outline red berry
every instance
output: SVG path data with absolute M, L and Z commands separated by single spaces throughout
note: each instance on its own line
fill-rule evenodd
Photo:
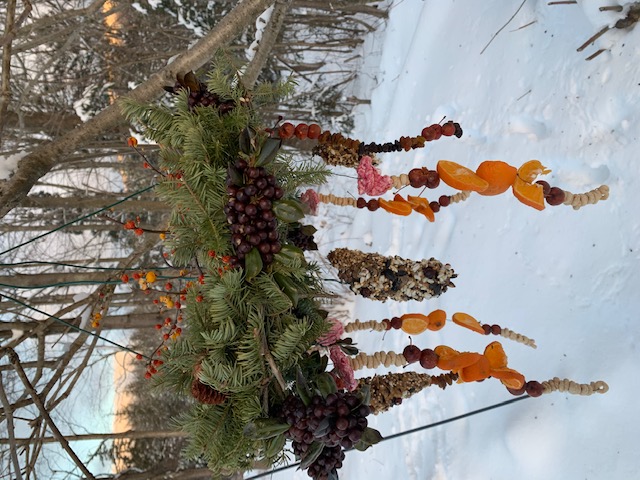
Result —
M 212 250 L 209 250 L 208 252 L 208 256 L 211 258 L 215 258 L 216 256 L 216 252 Z
M 452 121 L 445 123 L 442 127 L 442 134 L 445 136 L 450 136 L 454 135 L 456 130 L 454 125 Z
M 143 235 L 144 231 L 144 230 L 140 228 L 136 228 L 134 231 L 135 235 L 139 236 Z
M 289 139 L 293 137 L 295 130 L 295 129 L 294 125 L 288 122 L 284 122 L 279 128 L 278 132 L 281 139 Z
M 121 281 L 124 283 L 128 283 L 129 281 L 129 276 L 127 274 L 123 274 L 121 278 Z
M 420 357 L 420 364 L 423 368 L 427 369 L 431 369 L 436 367 L 439 357 L 432 349 L 422 349 Z
M 144 376 L 146 380 L 147 379 L 149 379 L 153 376 L 152 375 L 150 372 L 146 372 Z
M 491 332 L 491 325 L 487 324 L 483 324 L 482 326 L 485 335 L 489 335 Z
M 294 133 L 297 138 L 301 140 L 303 140 L 307 138 L 308 132 L 308 125 L 304 123 L 301 123 L 296 126 Z
M 307 135 L 309 139 L 316 139 L 320 136 L 321 132 L 321 128 L 318 124 L 312 123 L 314 124 L 309 125 Z
M 155 329 L 159 330 L 162 329 L 162 325 L 160 324 L 156 324 L 155 327 Z
M 196 302 L 200 303 L 200 301 L 201 303 L 204 299 L 203 295 L 197 295 L 196 298 Z
M 434 140 L 438 140 L 442 135 L 442 126 L 441 126 L 438 124 L 432 124 L 431 127 L 435 135 Z
M 415 168 L 410 170 L 408 175 L 410 184 L 412 188 L 418 188 L 422 187 L 426 185 L 427 180 L 424 174 L 423 169 Z
M 500 326 L 495 324 L 493 325 L 491 325 L 491 333 L 495 335 L 500 335 L 502 330 Z
M 413 363 L 419 361 L 421 356 L 421 351 L 417 346 L 413 345 L 407 345 L 403 351 L 403 355 L 408 363 Z
M 172 290 L 173 286 L 170 282 L 167 282 L 165 285 L 165 290 L 170 291 L 168 290 Z
M 429 203 L 429 206 L 432 210 L 435 213 L 439 212 L 440 208 L 440 204 L 437 202 L 433 201 Z
M 163 338 L 165 341 L 169 339 L 170 337 L 170 335 L 165 333 L 163 336 Z
M 435 139 L 436 135 L 434 130 L 432 127 L 434 126 L 429 126 L 431 127 L 426 127 L 422 130 L 421 135 L 424 137 L 426 141 L 431 141 Z
M 400 329 L 402 326 L 402 319 L 398 317 L 393 317 L 391 320 L 391 327 L 394 329 Z
M 563 190 L 557 187 L 551 187 L 549 193 L 545 198 L 549 205 L 554 206 L 560 205 L 564 202 L 565 198 L 565 194 Z
M 543 195 L 545 196 L 549 195 L 551 188 L 550 184 L 547 182 L 543 180 L 539 180 L 535 182 L 535 183 L 542 186 L 543 188 Z
M 137 354 L 136 357 L 137 360 L 142 360 L 143 358 L 144 357 L 140 354 Z
M 541 383 L 536 381 L 528 381 L 525 385 L 525 389 L 527 394 L 532 397 L 538 397 L 542 395 L 544 391 Z
M 446 195 L 441 195 L 443 196 L 440 196 L 438 201 L 441 207 L 446 207 L 450 205 L 451 201 L 451 197 Z

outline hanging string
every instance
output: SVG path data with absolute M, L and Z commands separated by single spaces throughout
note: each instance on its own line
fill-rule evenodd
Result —
M 0 292 L 0 297 L 5 298 L 31 310 L 44 315 L 72 329 L 100 339 L 120 349 L 151 360 L 152 358 L 146 355 L 140 353 L 126 346 L 120 344 L 102 336 L 94 332 L 92 332 L 53 315 L 51 315 L 35 307 L 29 305 L 17 299 Z
M 156 187 L 155 184 L 138 191 L 118 201 L 93 212 L 75 219 L 51 230 L 35 237 L 27 241 L 12 247 L 0 253 L 0 255 L 3 255 L 47 236 L 55 232 L 63 229 L 70 225 L 91 217 L 96 215 L 117 205 L 126 201 L 131 198 L 146 192 Z

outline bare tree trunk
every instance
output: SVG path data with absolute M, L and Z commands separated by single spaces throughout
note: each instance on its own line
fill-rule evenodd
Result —
M 10 211 L 26 196 L 34 184 L 65 156 L 70 154 L 84 142 L 94 137 L 123 120 L 119 106 L 116 102 L 88 121 L 55 141 L 42 145 L 34 150 L 20 161 L 14 175 L 0 186 L 0 217 L 4 217 Z M 209 60 L 217 48 L 227 43 L 244 29 L 253 18 L 270 4 L 272 0 L 245 0 L 240 3 L 207 35 L 195 44 L 192 48 L 137 87 L 126 97 L 138 102 L 147 102 L 156 98 L 162 91 L 162 86 L 174 83 L 177 72 L 196 70 Z

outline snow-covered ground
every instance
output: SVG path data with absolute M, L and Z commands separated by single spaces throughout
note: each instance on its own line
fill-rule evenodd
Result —
M 423 127 L 447 117 L 462 124 L 463 138 L 442 138 L 419 151 L 383 155 L 382 172 L 395 175 L 419 166 L 434 168 L 438 159 L 448 159 L 475 169 L 483 160 L 500 159 L 516 166 L 535 158 L 554 171 L 546 179 L 553 185 L 579 193 L 606 183 L 612 188 L 609 200 L 575 211 L 568 206 L 548 207 L 541 213 L 518 202 L 509 192 L 497 197 L 472 196 L 468 201 L 442 210 L 431 225 L 422 216 L 399 217 L 383 212 L 326 208 L 320 211 L 331 218 L 319 233 L 324 254 L 338 245 L 417 259 L 433 256 L 452 265 L 459 275 L 457 286 L 434 301 L 382 304 L 355 297 L 354 316 L 362 320 L 387 318 L 407 312 L 460 311 L 473 315 L 482 323 L 498 323 L 536 339 L 537 350 L 504 340 L 510 365 L 530 379 L 545 380 L 557 376 L 583 382 L 603 379 L 611 386 L 608 394 L 583 397 L 557 393 L 531 399 L 379 445 L 364 453 L 350 452 L 340 473 L 342 479 L 619 479 L 639 479 L 636 434 L 640 427 L 637 338 L 640 303 L 640 165 L 638 161 L 640 121 L 640 28 L 609 32 L 580 54 L 575 50 L 593 34 L 626 13 L 599 12 L 598 7 L 617 3 L 585 0 L 576 5 L 547 5 L 546 1 L 529 0 L 483 52 L 492 37 L 511 17 L 522 3 L 508 0 L 407 0 L 394 2 L 388 23 L 367 42 L 358 95 L 372 101 L 358 111 L 356 136 L 365 141 L 391 141 L 402 135 L 417 135 Z M 371 421 L 385 436 L 514 398 L 495 380 L 424 392 Z M 422 348 L 445 344 L 461 350 L 481 351 L 494 337 L 483 337 L 450 324 L 440 332 L 418 335 L 413 342 Z M 353 336 L 363 351 L 402 350 L 409 338 L 399 330 L 387 334 L 361 333 Z M 357 194 L 356 181 L 342 177 L 333 192 Z M 443 186 L 425 193 L 430 200 L 453 191 Z M 305 473 L 288 471 L 271 478 L 307 478 Z M 589 62 L 584 59 L 601 48 L 611 49 Z M 362 370 L 360 376 L 385 372 Z

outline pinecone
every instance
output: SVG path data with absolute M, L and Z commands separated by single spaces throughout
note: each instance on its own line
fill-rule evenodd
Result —
M 381 376 L 367 377 L 359 380 L 359 388 L 369 384 L 371 391 L 371 397 L 370 406 L 374 414 L 381 413 L 396 405 L 402 403 L 402 400 L 408 398 L 426 388 L 432 385 L 436 385 L 443 389 L 452 384 L 457 378 L 457 374 L 451 373 L 447 373 L 435 376 L 413 372 L 403 372 L 401 373 L 393 373 Z
M 314 234 L 316 231 L 315 226 L 295 224 L 294 228 L 290 229 L 287 235 L 290 242 L 297 247 L 305 251 L 318 250 L 318 247 L 314 240 Z
M 433 258 L 426 260 L 416 261 L 405 259 L 399 256 L 387 257 L 374 253 L 366 254 L 360 251 L 342 248 L 331 251 L 327 258 L 338 271 L 338 277 L 343 281 L 349 284 L 352 291 L 364 297 L 384 302 L 388 299 L 399 301 L 416 300 L 423 300 L 438 296 L 449 288 L 455 286 L 450 280 L 457 277 L 450 265 L 444 264 Z
M 216 390 L 210 386 L 203 383 L 199 379 L 194 379 L 191 388 L 191 393 L 193 397 L 201 403 L 206 404 L 219 405 L 225 402 L 226 396 Z
M 164 90 L 172 94 L 176 94 L 185 89 L 189 91 L 188 103 L 190 111 L 199 106 L 216 108 L 222 116 L 235 108 L 235 101 L 230 99 L 228 100 L 223 100 L 216 94 L 209 91 L 206 85 L 198 80 L 193 72 L 191 71 L 185 74 L 178 73 L 176 77 L 177 79 L 176 83 L 172 87 L 165 86 Z

